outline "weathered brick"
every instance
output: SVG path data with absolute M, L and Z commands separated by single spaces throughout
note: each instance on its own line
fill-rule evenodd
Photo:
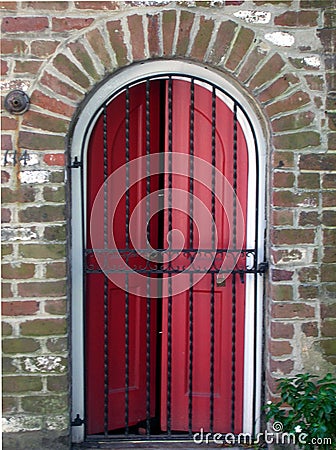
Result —
M 321 303 L 321 308 L 320 306 L 321 312 L 321 317 L 324 321 L 324 319 L 332 318 L 336 318 L 336 302 L 335 302 L 327 304 L 328 303 Z
M 10 223 L 11 219 L 11 210 L 8 208 L 1 208 L 1 223 Z
M 298 187 L 302 189 L 308 190 L 313 189 L 318 189 L 320 186 L 320 175 L 317 173 L 312 173 L 300 173 L 298 177 Z
M 288 281 L 293 279 L 294 273 L 295 272 L 287 270 L 279 269 L 272 269 L 271 273 L 272 275 L 272 281 Z
M 175 10 L 170 10 L 166 11 L 163 11 L 162 18 L 162 24 L 163 46 L 163 52 L 164 56 L 168 56 L 172 54 L 172 48 L 174 37 L 176 25 L 176 14 Z
M 13 148 L 12 137 L 11 135 L 3 134 L 1 136 L 1 149 L 4 150 L 12 150 Z
M 323 176 L 322 183 L 322 187 L 325 189 L 332 188 L 336 188 L 336 173 L 331 173 L 329 174 L 324 174 Z
M 3 282 L 1 284 L 1 295 L 3 299 L 10 298 L 14 297 L 13 296 L 12 290 L 11 287 L 11 283 L 7 283 Z
M 147 15 L 148 21 L 148 40 L 149 52 L 151 57 L 155 57 L 160 56 L 160 51 L 159 30 L 160 26 L 159 21 L 159 15 L 157 14 L 149 14 Z
M 329 320 L 327 321 L 323 321 L 321 328 L 321 333 L 323 337 L 336 337 L 336 320 Z
M 66 295 L 66 285 L 65 281 L 41 281 L 37 282 L 18 283 L 18 295 L 22 297 L 60 297 Z
M 123 66 L 127 64 L 128 60 L 127 55 L 127 49 L 124 41 L 124 37 L 120 21 L 113 21 L 106 24 L 109 35 L 111 45 L 115 53 L 116 59 L 119 66 Z
M 11 32 L 16 33 L 25 32 L 27 33 L 31 32 L 35 33 L 46 30 L 49 26 L 48 17 L 3 17 L 2 22 L 1 31 L 11 33 Z
M 299 164 L 299 168 L 305 170 L 336 170 L 336 154 L 322 154 L 318 153 L 318 154 L 311 153 L 309 154 L 301 155 Z
M 54 153 L 52 154 L 48 153 L 43 156 L 43 162 L 50 166 L 65 166 L 65 154 L 63 153 Z
M 310 131 L 303 132 L 298 132 L 287 134 L 283 134 L 274 136 L 273 140 L 274 146 L 278 149 L 291 149 L 295 150 L 297 149 L 301 149 L 313 146 L 318 146 L 320 143 L 320 135 L 318 132 Z
M 307 82 L 310 89 L 313 90 L 321 91 L 323 90 L 324 82 L 323 78 L 321 76 L 317 75 L 306 75 L 305 78 Z
M 312 27 L 317 25 L 318 11 L 306 11 L 302 10 L 300 11 L 288 11 L 280 15 L 275 17 L 274 20 L 275 25 L 285 26 L 290 27 L 302 27 L 307 26 Z
M 203 60 L 209 44 L 212 34 L 214 27 L 214 23 L 212 19 L 206 19 L 202 16 L 200 19 L 200 27 L 194 41 L 191 53 L 191 57 L 201 61 Z
M 300 303 L 296 302 L 297 303 L 281 303 L 273 304 L 271 313 L 273 318 L 278 318 L 295 319 L 293 318 L 301 319 L 315 317 L 315 310 L 313 306 L 308 305 L 304 303 Z
M 322 206 L 325 207 L 332 207 L 336 206 L 336 191 L 333 190 L 332 192 L 331 190 L 322 193 Z
M 286 284 L 275 284 L 271 286 L 271 295 L 273 300 L 276 301 L 288 301 L 293 299 L 293 289 L 292 285 Z M 274 316 L 277 317 L 279 316 Z
M 60 337 L 53 337 L 48 339 L 47 340 L 46 345 L 48 350 L 51 352 L 66 352 L 68 348 L 68 340 L 65 336 L 64 338 Z
M 3 55 L 22 56 L 26 53 L 28 47 L 25 41 L 24 40 L 16 39 L 9 39 L 3 38 L 5 39 L 1 39 L 1 52 Z
M 335 31 L 334 29 L 322 29 L 318 31 L 318 35 L 321 41 L 324 48 L 324 52 L 327 53 L 333 53 L 334 51 Z
M 66 263 L 64 262 L 56 262 L 54 263 L 50 263 L 46 265 L 46 277 L 49 278 L 64 278 L 66 275 Z
M 210 53 L 209 60 L 215 64 L 218 64 L 221 60 L 227 53 L 232 41 L 234 37 L 237 26 L 234 22 L 229 20 L 229 21 L 222 22 L 218 30 L 216 40 Z
M 36 319 L 24 322 L 20 324 L 20 329 L 22 336 L 43 336 L 58 335 L 62 335 L 66 333 L 66 319 L 47 318 L 49 319 Z
M 19 135 L 20 146 L 26 149 L 41 150 L 61 150 L 65 148 L 65 141 L 64 137 L 56 135 L 31 132 L 21 131 Z
M 272 356 L 280 356 L 287 355 L 291 354 L 293 349 L 289 341 L 279 340 L 281 341 L 273 340 L 269 342 L 269 351 Z
M 47 387 L 48 391 L 63 392 L 67 392 L 69 384 L 69 381 L 67 375 L 60 375 L 56 376 L 48 376 L 47 379 Z
M 244 82 L 248 80 L 255 72 L 256 68 L 259 64 L 262 61 L 267 57 L 268 53 L 268 49 L 264 49 L 259 46 L 256 46 L 250 53 L 246 60 L 244 64 L 241 68 L 238 75 L 238 79 Z
M 270 368 L 273 373 L 278 373 L 283 375 L 288 374 L 292 371 L 294 367 L 294 362 L 290 359 L 286 359 L 288 360 L 276 360 L 278 361 L 271 360 L 270 364 Z
M 293 173 L 289 172 L 276 172 L 274 173 L 273 174 L 273 186 L 278 187 L 285 187 L 289 188 L 294 186 L 295 179 L 295 175 Z
M 104 68 L 112 68 L 111 58 L 107 50 L 106 49 L 106 45 L 104 40 L 99 30 L 95 29 L 87 33 L 86 37 L 92 48 L 100 60 Z
M 66 238 L 66 230 L 65 226 L 59 225 L 60 226 L 55 225 L 57 226 L 49 226 L 45 228 L 44 234 L 44 238 L 50 241 L 64 241 Z
M 25 8 L 40 10 L 45 10 L 49 11 L 51 10 L 60 11 L 68 9 L 69 3 L 66 1 L 44 1 L 37 1 L 33 0 L 35 1 L 23 1 L 22 3 L 22 7 Z
M 40 349 L 40 343 L 36 340 L 29 338 L 8 338 L 3 340 L 2 348 L 4 353 L 9 354 L 32 353 Z
M 291 324 L 280 322 L 272 322 L 271 325 L 271 334 L 272 338 L 292 339 L 294 335 L 294 326 Z
M 310 103 L 310 98 L 308 94 L 302 91 L 298 91 L 300 92 L 296 92 L 285 99 L 275 102 L 267 106 L 266 109 L 268 116 L 272 117 L 280 113 L 284 113 L 296 110 L 309 103 Z
M 0 61 L 0 74 L 3 76 L 8 74 L 9 69 L 8 62 L 2 59 Z
M 46 40 L 40 39 L 42 40 L 36 40 L 31 43 L 31 53 L 32 55 L 37 57 L 44 58 L 48 57 L 54 53 L 60 42 L 61 41 L 53 40 Z
M 54 97 L 53 98 L 45 94 L 38 90 L 34 90 L 31 96 L 31 103 L 41 108 L 54 113 L 61 114 L 68 117 L 72 117 L 75 111 L 74 107 Z
M 322 261 L 325 263 L 335 263 L 336 261 L 336 248 L 332 247 L 324 247 L 324 250 L 323 248 L 324 253 Z
M 309 208 L 318 207 L 319 198 L 318 193 L 314 192 L 310 192 L 296 193 L 289 190 L 281 190 L 273 192 L 273 206 L 294 207 L 299 206 Z
M 144 34 L 142 22 L 142 16 L 134 14 L 134 15 L 128 16 L 128 27 L 130 32 L 131 38 L 132 52 L 133 60 L 135 61 L 144 59 L 144 51 L 145 47 L 144 42 Z
M 281 169 L 288 168 L 293 168 L 294 166 L 294 154 L 293 152 L 283 151 L 274 151 L 272 155 L 272 160 L 274 169 L 275 168 Z
M 323 245 L 326 246 L 336 246 L 336 229 L 327 229 L 323 230 Z
M 3 115 L 2 114 L 1 121 L 1 130 L 6 130 L 13 131 L 17 129 L 18 122 L 17 121 L 15 118 L 6 117 Z
M 253 31 L 247 28 L 242 27 L 239 31 L 238 35 L 231 50 L 228 58 L 225 64 L 226 68 L 232 71 L 236 69 L 239 64 L 245 58 L 246 54 L 250 47 L 254 39 L 255 35 Z
M 316 322 L 306 322 L 308 323 L 303 323 L 301 327 L 302 331 L 306 336 L 310 337 L 314 337 L 318 336 L 318 327 Z
M 20 265 L 4 264 L 2 266 L 2 277 L 5 279 L 24 279 L 31 278 L 34 276 L 35 268 L 35 264 L 21 263 Z
M 90 86 L 90 82 L 86 75 L 66 56 L 63 54 L 58 54 L 55 58 L 53 62 L 54 66 L 57 70 L 70 78 L 74 82 L 82 87 L 86 89 Z
M 41 67 L 42 63 L 41 61 L 28 60 L 22 61 L 17 60 L 15 63 L 14 72 L 20 74 L 24 73 L 29 74 L 34 73 L 38 73 Z
M 4 336 L 10 336 L 12 333 L 13 329 L 11 325 L 7 322 L 2 321 L 1 324 L 1 335 Z
M 68 131 L 69 123 L 67 120 L 58 118 L 54 116 L 44 114 L 33 111 L 28 111 L 24 116 L 22 124 L 28 127 L 49 131 L 57 133 L 65 133 Z
M 80 0 L 81 1 L 75 1 L 74 3 L 76 8 L 78 9 L 99 10 L 112 10 L 119 9 L 119 6 L 117 2 L 109 1 L 102 1 L 96 2 Z
M 34 188 L 30 186 L 21 186 L 14 190 L 13 190 L 9 188 L 2 188 L 1 192 L 2 202 L 5 203 L 25 203 L 34 202 L 36 193 Z
M 323 212 L 322 217 L 322 224 L 325 226 L 335 227 L 336 225 L 336 211 L 327 210 Z
M 299 219 L 299 226 L 313 225 L 317 225 L 316 226 L 320 224 L 320 220 L 318 212 L 312 211 L 307 211 L 309 212 L 302 211 L 304 212 L 300 212 Z
M 272 223 L 274 226 L 293 225 L 294 221 L 294 215 L 293 211 L 286 209 L 284 210 L 273 210 L 272 213 Z
M 309 283 L 318 281 L 319 270 L 315 267 L 305 267 L 300 269 L 298 274 L 299 278 L 299 281 L 302 283 Z
M 2 401 L 2 410 L 3 414 L 12 414 L 17 412 L 19 408 L 18 407 L 18 397 L 13 397 L 3 396 Z
M 23 392 L 27 393 L 31 391 L 42 391 L 42 385 L 41 376 L 4 376 L 2 382 L 3 393 L 23 393 Z
M 2 314 L 5 316 L 15 316 L 28 315 L 32 315 L 36 314 L 39 310 L 39 303 L 35 301 L 14 301 L 10 302 L 6 301 L 7 302 L 2 302 Z
M 275 78 L 282 69 L 284 67 L 285 63 L 279 54 L 274 54 L 260 69 L 253 77 L 250 82 L 249 85 L 250 88 L 253 89 L 259 88 L 267 82 Z
M 65 201 L 65 190 L 63 186 L 59 187 L 45 187 L 43 190 L 43 196 L 45 200 L 49 202 L 53 202 L 64 203 Z
M 64 178 L 65 173 L 64 170 L 60 171 L 55 171 L 55 170 L 51 172 L 50 177 L 50 182 L 53 183 L 61 183 L 65 181 L 65 176 Z
M 303 228 L 305 229 L 290 229 L 272 230 L 272 240 L 275 245 L 283 245 L 288 244 L 286 245 L 305 244 L 313 244 L 315 240 L 315 229 Z
M 324 282 L 336 282 L 336 264 L 322 264 L 321 267 L 321 281 Z
M 336 339 L 328 339 L 320 341 L 321 348 L 322 348 L 325 355 L 331 357 L 334 364 L 335 364 L 336 346 Z
M 49 415 L 55 413 L 59 414 L 68 411 L 68 394 L 64 395 L 57 395 L 51 396 L 50 394 L 42 395 L 41 394 L 34 396 L 26 396 L 22 398 L 22 407 L 25 412 L 29 413 Z
M 92 18 L 87 18 L 69 17 L 65 17 L 59 18 L 55 17 L 53 18 L 52 19 L 52 31 L 58 32 L 71 31 L 75 29 L 79 30 L 87 27 L 91 25 L 94 19 Z
M 68 84 L 62 81 L 58 78 L 52 75 L 45 71 L 41 80 L 41 84 L 47 87 L 52 91 L 60 95 L 68 98 L 71 100 L 79 101 L 83 96 L 81 92 Z
M 45 304 L 45 311 L 50 314 L 61 315 L 65 315 L 66 313 L 66 301 L 64 300 L 53 300 L 49 301 L 46 301 Z
M 316 115 L 311 111 L 306 111 L 304 112 L 291 114 L 275 119 L 271 121 L 273 131 L 277 132 L 290 130 L 294 130 L 306 127 L 312 123 Z
M 195 15 L 188 11 L 182 11 L 180 16 L 180 20 L 179 31 L 176 49 L 176 54 L 179 56 L 185 56 L 188 48 L 190 38 L 190 34 L 191 30 L 194 20 Z
M 52 205 L 43 205 L 41 206 L 27 207 L 19 212 L 19 220 L 24 223 L 31 222 L 48 222 L 61 221 L 65 219 L 65 209 L 63 205 L 54 206 Z
M 64 258 L 66 253 L 66 249 L 64 244 L 21 244 L 19 247 L 19 254 L 25 258 L 40 259 L 59 259 Z

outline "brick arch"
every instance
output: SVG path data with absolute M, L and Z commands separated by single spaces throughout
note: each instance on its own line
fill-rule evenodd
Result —
M 136 14 L 132 10 L 128 16 L 116 16 L 111 20 L 105 18 L 92 22 L 88 20 L 86 28 L 74 31 L 74 37 L 58 47 L 51 60 L 46 62 L 31 92 L 32 109 L 23 117 L 20 139 L 20 147 L 37 150 L 64 150 L 64 138 L 75 110 L 88 93 L 101 81 L 118 69 L 139 61 L 158 58 L 171 59 L 181 58 L 217 69 L 242 86 L 245 91 L 256 100 L 270 123 L 273 132 L 285 132 L 292 129 L 290 123 L 290 113 L 302 108 L 302 115 L 295 128 L 310 127 L 315 115 L 308 113 L 312 108 L 312 98 L 305 92 L 306 87 L 299 77 L 291 73 L 292 65 L 258 37 L 253 29 L 231 19 L 221 20 L 211 15 L 199 11 L 168 9 L 148 13 Z M 319 135 L 312 130 L 306 130 L 296 133 L 296 141 L 289 135 L 275 136 L 273 141 L 276 148 L 285 149 L 294 145 L 300 148 L 313 144 L 319 145 Z M 276 118 L 280 113 L 284 115 L 288 114 L 289 118 Z

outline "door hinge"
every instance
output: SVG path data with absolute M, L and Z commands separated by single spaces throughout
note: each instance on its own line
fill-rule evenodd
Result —
M 73 161 L 73 162 L 70 166 L 70 168 L 78 168 L 82 167 L 82 162 L 78 160 L 78 157 L 76 156 Z
M 71 426 L 80 426 L 84 424 L 84 420 L 80 418 L 80 416 L 81 415 L 77 414 L 75 419 L 71 422 Z
M 257 272 L 258 273 L 261 275 L 267 272 L 269 265 L 270 264 L 266 261 L 259 263 L 258 267 Z

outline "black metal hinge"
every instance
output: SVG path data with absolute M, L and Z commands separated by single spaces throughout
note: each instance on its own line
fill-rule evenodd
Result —
M 80 416 L 81 415 L 77 414 L 75 419 L 71 422 L 71 426 L 80 426 L 84 424 L 84 420 L 80 418 Z
M 70 166 L 70 168 L 78 168 L 82 167 L 82 162 L 78 160 L 78 159 L 77 155 L 74 159 L 73 163 Z
M 259 263 L 258 267 L 257 272 L 258 273 L 261 275 L 267 272 L 269 265 L 270 264 L 266 261 Z

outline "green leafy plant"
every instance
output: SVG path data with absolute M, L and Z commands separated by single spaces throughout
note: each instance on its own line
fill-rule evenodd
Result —
M 275 422 L 281 422 L 283 428 L 283 432 L 299 434 L 305 434 L 304 443 L 297 441 L 297 443 L 300 447 L 308 450 L 319 449 L 323 449 L 327 450 L 336 449 L 336 380 L 331 373 L 320 379 L 317 376 L 306 373 L 289 378 L 284 378 L 279 380 L 279 388 L 281 401 L 277 402 L 268 402 L 265 407 L 267 420 L 274 419 Z

